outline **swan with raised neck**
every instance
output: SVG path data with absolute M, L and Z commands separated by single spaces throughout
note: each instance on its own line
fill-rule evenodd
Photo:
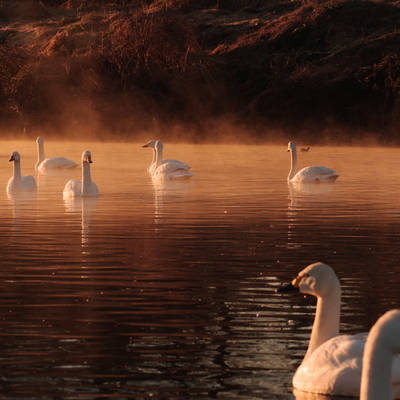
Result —
M 93 197 L 98 196 L 98 189 L 96 184 L 92 181 L 91 177 L 90 164 L 93 162 L 91 153 L 89 150 L 85 150 L 82 154 L 82 180 L 71 180 L 66 183 L 63 193 L 64 197 Z
M 289 183 L 331 183 L 335 182 L 339 175 L 335 173 L 332 169 L 322 166 L 315 166 L 305 167 L 299 171 L 298 170 L 297 150 L 295 142 L 291 141 L 288 144 L 288 150 L 291 154 L 291 165 L 289 173 L 287 179 Z
M 75 168 L 78 164 L 73 161 L 63 157 L 58 157 L 46 158 L 44 148 L 44 139 L 40 136 L 36 138 L 37 148 L 38 159 L 35 168 L 39 173 L 44 174 L 49 171 L 66 170 Z
M 20 162 L 21 158 L 19 153 L 15 150 L 8 161 L 13 162 L 13 176 L 9 180 L 7 186 L 7 192 L 9 193 L 21 191 L 36 191 L 37 187 L 36 182 L 33 176 L 29 175 L 22 176 L 21 171 L 21 167 Z
M 190 171 L 189 173 L 190 166 L 183 162 L 177 160 L 171 159 L 163 159 L 163 143 L 159 140 L 152 140 L 141 147 L 146 148 L 153 148 L 153 158 L 148 170 L 153 179 L 177 179 L 188 178 L 194 175 Z
M 359 396 L 363 355 L 367 333 L 352 335 L 339 335 L 341 291 L 340 283 L 332 268 L 326 264 L 318 262 L 310 265 L 301 271 L 290 284 L 280 288 L 276 292 L 297 291 L 304 294 L 309 294 L 317 298 L 316 312 L 307 351 L 300 365 L 297 369 L 292 379 L 293 387 L 297 391 L 328 395 Z M 396 366 L 391 380 L 398 385 L 400 384 L 400 359 L 396 357 Z

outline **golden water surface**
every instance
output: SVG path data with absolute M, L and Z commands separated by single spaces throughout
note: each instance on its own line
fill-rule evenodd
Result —
M 154 185 L 146 171 L 152 155 L 138 143 L 90 143 L 45 141 L 46 156 L 64 156 L 79 162 L 83 150 L 91 149 L 93 158 L 92 175 L 101 195 L 96 199 L 63 200 L 62 190 L 69 178 L 80 178 L 80 170 L 37 178 L 38 193 L 30 197 L 8 198 L 5 188 L 13 167 L 8 161 L 13 150 L 21 152 L 22 174 L 33 174 L 36 157 L 35 143 L 3 141 L 0 148 L 0 300 L 0 397 L 18 399 L 112 399 L 292 399 L 291 378 L 305 352 L 314 315 L 314 299 L 275 295 L 274 290 L 280 283 L 291 279 L 308 264 L 320 260 L 330 264 L 338 274 L 343 288 L 341 331 L 353 333 L 368 329 L 384 311 L 399 306 L 400 150 L 380 148 L 314 147 L 307 153 L 299 153 L 299 165 L 326 165 L 341 175 L 336 184 L 302 188 L 288 187 L 286 180 L 289 167 L 288 146 L 189 145 L 164 143 L 165 158 L 176 158 L 191 165 L 194 176 L 189 181 Z

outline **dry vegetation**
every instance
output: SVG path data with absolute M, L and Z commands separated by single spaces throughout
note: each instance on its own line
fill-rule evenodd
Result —
M 244 127 L 252 135 L 264 138 L 268 131 L 282 131 L 312 141 L 322 140 L 321 132 L 333 132 L 342 141 L 351 140 L 374 133 L 381 142 L 400 142 L 399 80 L 400 76 L 400 3 L 395 1 L 337 0 L 133 0 L 106 1 L 83 0 L 0 0 L 0 120 L 3 130 L 13 127 L 16 131 L 40 129 L 72 135 L 98 135 L 110 133 L 132 137 L 144 130 L 160 130 L 166 137 L 172 126 L 184 126 L 180 134 L 186 139 L 200 140 L 213 138 L 218 121 Z

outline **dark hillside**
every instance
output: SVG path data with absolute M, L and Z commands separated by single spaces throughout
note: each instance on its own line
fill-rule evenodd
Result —
M 153 129 L 164 132 L 172 132 L 171 126 L 181 126 L 180 136 L 188 140 L 212 139 L 220 122 L 246 128 L 249 134 L 263 138 L 271 131 L 279 131 L 312 141 L 322 140 L 321 133 L 335 132 L 336 139 L 347 141 L 373 134 L 382 142 L 400 142 L 399 80 L 400 76 L 400 2 L 356 0 L 358 1 L 212 0 L 99 1 L 89 0 L 21 0 L 17 2 L 2 0 L 0 8 L 0 116 L 3 129 L 46 129 L 50 132 L 89 135 L 113 134 L 133 137 L 142 130 Z

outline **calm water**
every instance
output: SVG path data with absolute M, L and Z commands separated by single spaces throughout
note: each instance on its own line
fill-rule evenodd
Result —
M 399 149 L 368 148 L 314 147 L 307 153 L 299 153 L 301 166 L 323 164 L 336 170 L 341 176 L 335 185 L 317 186 L 314 192 L 289 190 L 286 181 L 289 163 L 286 146 L 218 146 L 165 144 L 165 157 L 189 162 L 195 175 L 190 181 L 155 188 L 146 172 L 152 152 L 135 144 L 74 143 L 46 142 L 47 156 L 64 155 L 78 162 L 83 150 L 89 148 L 93 153 L 92 176 L 102 195 L 96 200 L 63 202 L 62 190 L 67 180 L 80 175 L 80 171 L 40 179 L 38 194 L 32 198 L 9 199 L 4 189 L 13 168 L 8 160 L 13 149 L 21 153 L 23 174 L 32 174 L 36 155 L 34 142 L 2 142 L 0 153 L 0 233 L 1 237 L 0 302 L 0 398 L 15 399 L 293 399 L 291 379 L 307 348 L 315 301 L 308 298 L 275 295 L 274 290 L 280 283 L 291 279 L 308 264 L 319 260 L 327 262 L 336 270 L 343 286 L 342 332 L 356 332 L 368 329 L 383 312 L 399 305 L 400 192 Z

